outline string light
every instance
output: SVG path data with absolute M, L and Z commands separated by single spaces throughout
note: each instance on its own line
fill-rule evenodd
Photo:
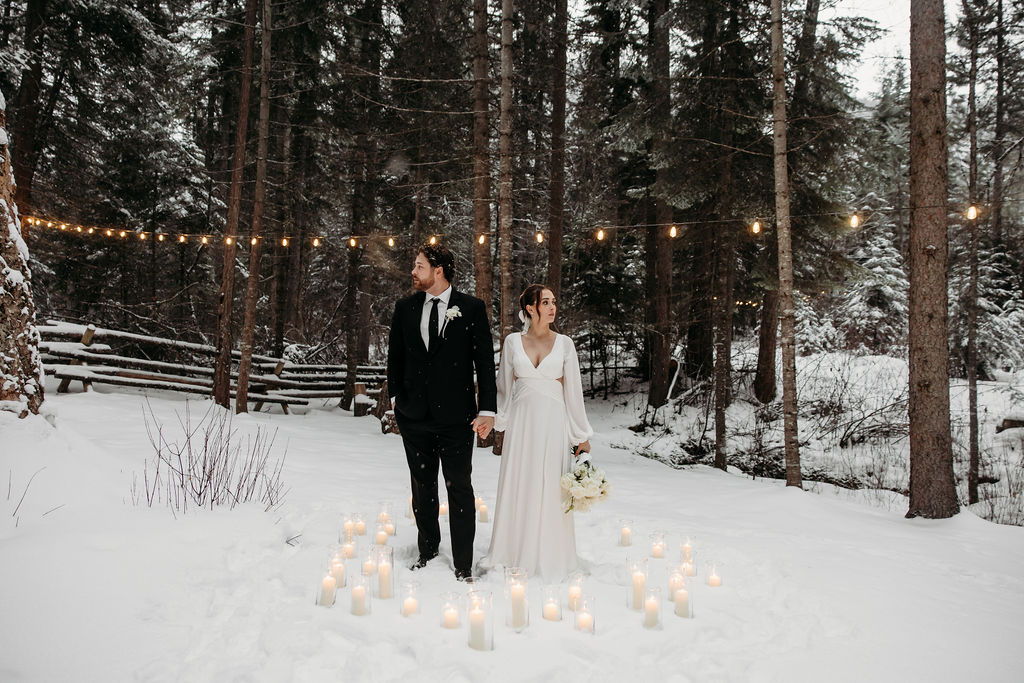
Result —
M 256 246 L 258 237 L 255 236 L 251 238 L 250 242 L 251 246 Z
M 122 230 L 118 233 L 120 238 L 125 238 L 127 234 L 127 231 L 123 230 Z
M 356 247 L 358 243 L 355 237 L 350 237 L 349 241 L 349 245 L 352 249 Z
M 95 228 L 94 227 L 90 227 L 87 232 L 91 235 L 92 234 L 94 234 L 95 230 Z
M 480 234 L 477 239 L 478 243 L 478 244 L 482 245 L 485 244 L 486 238 L 484 234 Z
M 977 206 L 972 205 L 967 208 L 966 216 L 970 220 L 976 220 L 979 214 Z
M 678 229 L 676 225 L 672 225 L 669 231 L 669 236 L 672 238 L 676 238 L 678 234 Z
M 762 228 L 761 224 L 759 220 L 755 220 L 752 224 L 750 228 L 751 233 L 756 235 L 761 233 Z
M 162 233 L 161 233 L 157 235 L 157 240 L 161 242 L 163 242 L 165 239 L 165 235 Z
M 388 246 L 390 247 L 394 247 L 395 245 L 395 241 L 393 237 L 389 237 L 388 240 Z
M 140 241 L 144 241 L 146 238 L 146 234 L 145 232 L 141 232 L 140 234 L 139 232 L 139 237 Z
M 205 245 L 208 244 L 208 238 L 205 234 L 201 239 L 201 243 Z
M 598 230 L 596 234 L 596 239 L 599 241 L 603 241 L 605 238 L 605 233 L 604 229 L 598 229 Z
M 543 232 L 539 231 L 536 234 L 535 238 L 538 244 L 543 243 L 544 239 L 544 235 Z
M 432 235 L 429 240 L 429 244 L 432 245 L 436 245 L 437 243 L 437 237 L 433 235 Z
M 287 237 L 283 237 L 281 241 L 281 246 L 284 247 L 288 247 L 289 243 L 289 241 Z
M 233 244 L 233 239 L 230 235 L 225 238 L 225 244 L 229 246 Z
M 80 233 L 83 231 L 82 226 L 77 226 L 76 231 Z
M 859 227 L 861 220 L 858 214 L 855 213 L 850 216 L 849 223 L 850 227 L 855 229 Z
M 313 239 L 313 246 L 315 247 L 319 247 L 321 243 L 320 237 L 319 239 L 318 237 Z
M 185 243 L 187 240 L 186 236 L 184 235 L 179 235 L 178 240 L 179 243 Z

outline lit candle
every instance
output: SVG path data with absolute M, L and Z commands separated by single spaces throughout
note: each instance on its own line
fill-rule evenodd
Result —
M 389 521 L 384 525 L 384 529 L 389 536 L 394 536 L 396 531 L 395 523 Z
M 378 523 L 383 524 L 390 520 L 390 516 L 387 511 L 381 511 L 378 516 Z
M 363 585 L 353 585 L 352 592 L 352 598 L 351 613 L 354 615 L 361 616 L 367 614 L 367 600 L 366 587 Z
M 664 556 L 665 543 L 662 541 L 655 541 L 652 545 L 652 549 L 651 553 L 653 558 L 663 558 Z
M 470 631 L 469 644 L 471 648 L 478 650 L 487 650 L 485 612 L 480 606 L 474 606 L 470 611 L 469 615 Z
M 713 566 L 711 574 L 708 577 L 707 585 L 711 587 L 717 587 L 721 586 L 722 582 L 721 578 L 717 574 Z
M 341 554 L 343 559 L 350 559 L 355 557 L 355 544 L 351 542 L 346 542 L 348 543 L 343 544 L 341 550 Z
M 510 597 L 512 612 L 512 624 L 513 628 L 521 628 L 526 626 L 527 620 L 527 605 L 525 593 L 525 586 L 521 583 L 515 582 L 511 585 L 510 592 Z
M 355 527 L 355 523 L 350 519 L 346 519 L 344 523 L 343 528 L 344 534 L 346 539 L 350 539 L 354 532 Z
M 369 576 L 373 575 L 376 571 L 377 567 L 376 562 L 372 556 L 366 559 L 363 563 L 362 572 L 364 576 Z
M 382 528 L 376 532 L 375 541 L 378 545 L 385 545 L 387 542 L 388 533 L 387 533 L 386 529 Z
M 645 612 L 643 624 L 644 628 L 653 628 L 658 625 L 659 617 L 659 602 L 657 598 L 653 596 L 649 596 L 644 602 L 644 612 Z
M 475 507 L 478 511 L 483 500 L 480 496 L 476 496 L 475 499 Z
M 459 624 L 459 616 L 458 611 L 455 607 L 448 605 L 450 606 L 445 607 L 443 613 L 443 620 L 442 624 L 444 628 L 451 629 L 457 628 Z
M 676 593 L 684 584 L 684 578 L 682 572 L 676 571 L 671 574 L 669 581 L 669 599 L 673 600 Z
M 448 502 L 444 502 L 439 504 L 439 514 L 443 516 L 448 514 Z
M 559 605 L 554 600 L 550 600 L 545 603 L 543 609 L 543 619 L 555 621 L 560 620 Z
M 479 521 L 484 523 L 489 522 L 489 512 L 488 507 L 485 503 L 481 502 L 478 507 L 479 513 Z
M 681 545 L 681 549 L 682 557 L 684 561 L 692 561 L 692 546 L 689 537 L 687 537 L 686 542 Z
M 689 609 L 688 592 L 685 587 L 681 587 L 676 590 L 674 595 L 675 609 L 674 608 L 675 614 L 681 617 L 689 618 Z
M 335 579 L 336 583 L 336 587 L 344 587 L 344 574 L 345 568 L 344 563 L 340 560 L 336 559 L 331 561 L 330 573 Z
M 356 535 L 361 535 L 359 536 L 365 535 L 366 531 L 366 524 L 364 520 L 360 519 L 355 522 L 355 531 Z
M 622 526 L 620 534 L 620 546 L 631 546 L 631 530 L 629 526 Z
M 594 620 L 592 615 L 588 612 L 584 610 L 577 613 L 576 624 L 578 630 L 592 633 L 594 629 Z
M 329 607 L 333 605 L 335 600 L 336 580 L 330 573 L 322 579 L 322 589 L 318 603 L 321 606 Z
M 569 597 L 568 605 L 570 610 L 575 611 L 578 609 L 580 600 L 582 593 L 582 588 L 578 585 L 570 585 L 568 593 Z
M 685 576 L 695 576 L 695 564 L 691 561 L 687 561 L 682 564 L 682 569 Z
M 641 570 L 635 570 L 632 576 L 633 584 L 633 601 L 632 608 L 636 610 L 642 609 L 643 605 L 643 598 L 646 581 L 646 575 Z
M 418 601 L 416 597 L 410 595 L 404 599 L 402 607 L 402 615 L 406 617 L 410 616 L 416 613 L 418 609 Z
M 382 560 L 377 567 L 378 583 L 378 594 L 380 599 L 387 599 L 392 597 L 392 565 L 386 560 Z

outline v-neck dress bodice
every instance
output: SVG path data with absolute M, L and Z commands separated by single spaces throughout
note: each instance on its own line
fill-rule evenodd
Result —
M 521 334 L 515 333 L 505 338 L 498 373 L 498 407 L 494 429 L 505 432 L 492 535 L 488 555 L 480 563 L 482 569 L 517 566 L 551 581 L 560 580 L 577 568 L 573 514 L 564 512 L 564 495 L 560 487 L 560 478 L 574 465 L 571 447 L 590 438 L 593 432 L 585 412 L 579 363 L 574 344 L 568 336 L 558 334 L 549 353 L 534 366 L 523 346 Z

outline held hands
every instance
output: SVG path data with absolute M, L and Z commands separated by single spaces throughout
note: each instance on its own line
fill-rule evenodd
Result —
M 494 425 L 494 416 L 478 416 L 471 422 L 471 427 L 476 434 L 481 438 L 485 439 L 493 429 Z

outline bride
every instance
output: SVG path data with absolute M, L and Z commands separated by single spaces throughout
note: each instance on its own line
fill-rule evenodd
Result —
M 505 431 L 492 536 L 488 555 L 480 565 L 518 567 L 547 581 L 560 581 L 578 566 L 572 512 L 564 513 L 560 477 L 572 468 L 574 458 L 590 450 L 589 438 L 593 432 L 585 413 L 579 363 L 573 341 L 552 328 L 557 308 L 553 293 L 543 285 L 531 284 L 519 298 L 524 331 L 506 336 L 502 349 L 497 382 L 498 397 L 495 430 Z

